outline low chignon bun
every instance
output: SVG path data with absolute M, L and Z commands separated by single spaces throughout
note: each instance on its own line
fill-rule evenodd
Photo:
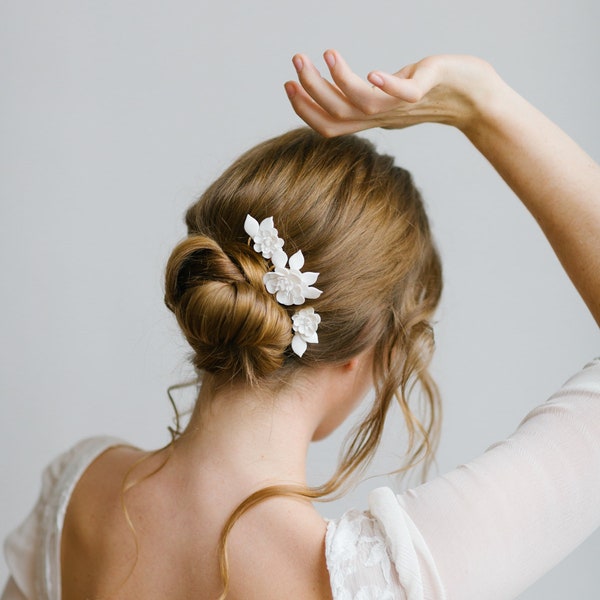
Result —
M 195 355 L 193 360 L 197 369 L 230 377 L 242 376 L 249 381 L 257 381 L 279 369 L 284 363 L 286 350 L 290 344 L 292 336 L 290 316 L 265 289 L 262 279 L 268 268 L 266 261 L 246 244 L 236 243 L 225 250 L 214 240 L 206 236 L 192 234 L 175 247 L 167 263 L 165 302 L 175 315 L 182 330 Z

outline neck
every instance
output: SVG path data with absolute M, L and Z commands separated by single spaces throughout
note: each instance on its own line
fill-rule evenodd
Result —
M 327 390 L 327 385 L 317 385 L 315 380 L 323 382 L 326 373 L 311 373 L 311 381 L 288 387 L 276 394 L 242 384 L 231 384 L 226 386 L 216 387 L 210 377 L 205 379 L 190 422 L 175 448 L 175 453 L 192 460 L 189 464 L 202 467 L 204 473 L 210 472 L 229 477 L 243 485 L 251 486 L 285 482 L 290 483 L 306 484 L 306 458 L 309 444 L 322 418 L 326 400 L 318 390 Z

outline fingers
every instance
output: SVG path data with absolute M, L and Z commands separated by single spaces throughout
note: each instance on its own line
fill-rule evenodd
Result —
M 354 107 L 358 109 L 365 115 L 372 115 L 388 111 L 393 108 L 397 102 L 386 93 L 382 93 L 380 89 L 375 88 L 353 72 L 339 53 L 334 50 L 327 50 L 324 54 L 324 58 L 329 68 L 332 78 L 339 89 Z
M 300 83 L 309 96 L 325 111 L 335 118 L 341 120 L 348 120 L 365 117 L 348 99 L 339 89 L 322 77 L 317 69 L 310 60 L 304 55 L 298 54 L 293 57 L 293 64 L 296 69 Z
M 372 126 L 361 119 L 350 119 L 342 120 L 334 117 L 320 106 L 305 90 L 302 86 L 297 83 L 289 80 L 285 85 L 285 89 L 289 99 L 296 114 L 312 128 L 326 137 L 333 137 L 339 135 L 358 132 Z
M 329 68 L 334 84 L 324 79 L 314 65 L 306 55 L 298 54 L 293 57 L 293 62 L 297 72 L 300 83 L 304 89 L 313 100 L 335 119 L 342 120 L 355 120 L 383 113 L 391 109 L 397 103 L 397 99 L 371 85 L 355 74 L 336 51 L 329 50 L 323 55 Z

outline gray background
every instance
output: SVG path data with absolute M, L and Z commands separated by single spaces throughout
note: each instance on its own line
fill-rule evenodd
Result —
M 597 160 L 600 156 L 597 114 L 600 99 L 599 4 L 591 1 L 413 2 L 374 0 L 367 2 L 268 1 L 211 3 L 195 1 L 39 1 L 3 0 L 0 4 L 0 149 L 2 160 L 0 219 L 1 326 L 0 389 L 0 538 L 25 516 L 39 489 L 39 473 L 48 460 L 82 437 L 109 432 L 148 449 L 165 443 L 171 416 L 165 388 L 188 377 L 186 346 L 162 300 L 162 273 L 169 251 L 184 233 L 182 215 L 187 205 L 238 154 L 254 143 L 300 124 L 288 104 L 281 84 L 294 76 L 290 57 L 300 50 L 319 60 L 326 47 L 337 47 L 361 75 L 376 67 L 391 71 L 431 53 L 452 52 L 477 54 L 492 62 L 504 78 L 563 127 Z M 540 402 L 599 350 L 597 329 L 535 224 L 511 192 L 460 133 L 446 127 L 429 125 L 398 132 L 377 131 L 367 134 L 413 173 L 426 198 L 443 257 L 447 281 L 437 329 L 438 353 L 433 367 L 445 399 L 445 421 L 438 463 L 441 473 L 478 455 L 491 443 L 508 435 L 531 407 Z M 596 533 L 576 552 L 521 597 L 531 599 L 600 598 L 600 533 Z M 319 482 L 332 471 L 343 430 L 310 450 L 311 482 Z M 396 467 L 402 452 L 402 433 L 390 428 L 372 474 Z M 335 516 L 350 506 L 365 507 L 368 489 L 389 481 L 381 478 L 368 481 L 345 499 L 322 507 L 324 515 Z M 8 574 L 1 565 L 0 582 Z M 182 407 L 190 397 L 181 393 Z

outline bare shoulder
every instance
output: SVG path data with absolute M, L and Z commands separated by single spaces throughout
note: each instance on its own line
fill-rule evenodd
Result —
M 326 523 L 310 503 L 290 498 L 277 497 L 264 502 L 246 513 L 234 527 L 230 535 L 229 548 L 231 598 L 249 598 L 249 582 L 252 589 L 251 597 L 271 599 L 286 597 L 321 600 L 331 599 L 331 590 L 325 555 Z
M 90 587 L 94 588 L 94 570 L 90 565 L 101 566 L 112 562 L 111 555 L 118 554 L 122 566 L 117 566 L 117 571 L 122 571 L 123 577 L 135 559 L 135 541 L 127 527 L 123 514 L 120 498 L 125 476 L 132 465 L 145 455 L 141 450 L 126 446 L 116 446 L 108 449 L 97 457 L 86 470 L 74 488 L 66 513 L 61 538 L 61 556 L 63 597 L 68 598 L 82 597 L 83 589 L 87 595 Z M 119 553 L 113 553 L 115 548 L 119 548 Z
M 87 468 L 73 490 L 66 514 L 63 535 L 68 532 L 71 525 L 77 524 L 80 531 L 86 520 L 96 524 L 105 520 L 118 505 L 124 480 L 130 467 L 148 454 L 136 448 L 122 445 L 110 447 L 99 455 Z

